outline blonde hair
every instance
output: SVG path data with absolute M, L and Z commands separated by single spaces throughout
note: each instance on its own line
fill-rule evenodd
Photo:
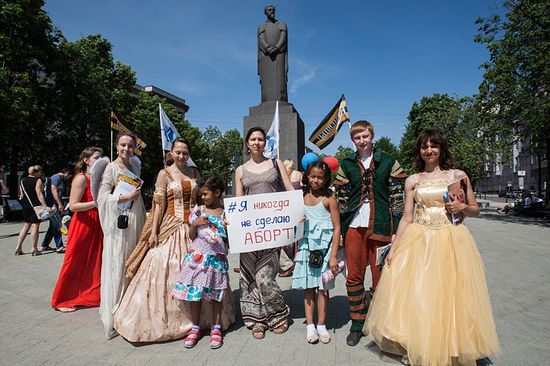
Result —
M 39 165 L 32 165 L 34 166 L 30 166 L 27 171 L 29 175 L 32 175 L 37 172 L 43 172 L 43 167 Z
M 283 161 L 283 164 L 286 170 L 288 175 L 290 176 L 295 169 L 293 161 L 289 159 L 287 159 Z
M 361 120 L 356 122 L 351 126 L 350 131 L 350 135 L 352 138 L 355 134 L 368 130 L 373 137 L 374 137 L 374 128 L 371 122 L 365 120 Z

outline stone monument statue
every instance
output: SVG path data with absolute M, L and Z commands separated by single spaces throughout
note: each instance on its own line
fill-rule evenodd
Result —
M 298 167 L 304 152 L 305 137 L 304 130 L 304 124 L 298 112 L 288 100 L 287 89 L 288 55 L 288 34 L 286 24 L 275 18 L 275 7 L 271 5 L 265 5 L 264 10 L 267 20 L 259 26 L 257 31 L 258 43 L 258 71 L 261 87 L 261 104 L 249 107 L 249 115 L 244 117 L 243 126 L 243 137 L 250 128 L 258 126 L 268 131 L 273 120 L 277 101 L 279 106 L 279 151 L 280 159 L 291 159 Z
M 264 12 L 267 18 L 266 22 L 259 25 L 257 34 L 258 38 L 258 74 L 260 78 L 261 90 L 261 103 L 271 101 L 288 101 L 287 92 L 287 84 L 288 62 L 287 41 L 288 33 L 286 24 L 280 21 L 275 18 L 275 6 L 270 4 L 264 7 Z

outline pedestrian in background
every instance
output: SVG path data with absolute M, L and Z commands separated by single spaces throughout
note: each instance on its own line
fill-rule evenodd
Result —
M 33 207 L 38 206 L 47 207 L 42 191 L 43 189 L 43 184 L 41 178 L 43 174 L 43 168 L 39 165 L 35 165 L 28 168 L 28 176 L 23 178 L 20 183 L 19 199 L 23 208 L 23 217 L 24 223 L 19 234 L 17 245 L 15 251 L 15 255 L 19 255 L 23 254 L 22 245 L 30 229 L 30 234 L 32 246 L 31 255 L 34 256 L 42 254 L 38 249 L 38 241 L 40 220 L 37 216 Z
M 60 254 L 65 252 L 61 232 L 61 216 L 60 212 L 64 210 L 64 204 L 61 200 L 65 193 L 65 188 L 64 181 L 70 179 L 72 169 L 64 168 L 59 172 L 46 179 L 45 184 L 44 182 L 45 201 L 48 207 L 55 211 L 49 218 L 49 226 L 41 245 L 41 251 L 53 251 L 54 249 L 48 246 L 53 238 L 56 246 L 55 251 Z

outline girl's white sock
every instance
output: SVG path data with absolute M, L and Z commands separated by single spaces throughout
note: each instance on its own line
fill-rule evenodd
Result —
M 317 332 L 314 324 L 308 324 L 307 326 L 306 324 L 306 329 L 307 337 L 313 336 Z
M 321 325 L 317 325 L 317 330 L 318 334 L 323 335 L 327 335 L 329 334 L 325 324 Z

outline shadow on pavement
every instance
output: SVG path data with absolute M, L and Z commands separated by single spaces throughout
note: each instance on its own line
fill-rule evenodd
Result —
M 514 223 L 525 225 L 531 225 L 543 227 L 550 227 L 550 220 L 546 218 L 527 216 L 518 216 L 511 214 L 500 214 L 495 211 L 497 210 L 482 210 L 479 217 L 482 218 L 495 221 Z

